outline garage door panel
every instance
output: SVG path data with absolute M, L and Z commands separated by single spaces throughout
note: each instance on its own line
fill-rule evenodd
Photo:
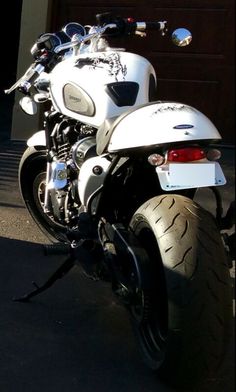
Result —
M 219 109 L 219 105 L 220 83 L 217 81 L 205 81 L 178 79 L 173 80 L 169 79 L 159 79 L 158 82 L 157 96 L 164 100 L 171 100 L 181 102 L 192 105 L 197 108 L 204 113 L 208 115 L 211 119 L 215 117 Z M 207 107 L 207 113 L 205 112 Z
M 212 9 L 223 8 L 227 8 L 232 5 L 232 0 L 180 0 L 176 1 L 170 0 L 146 0 L 145 4 L 154 7 L 163 7 L 170 8 L 174 10 L 184 9 L 189 7 L 197 9 L 208 9 L 208 8 Z

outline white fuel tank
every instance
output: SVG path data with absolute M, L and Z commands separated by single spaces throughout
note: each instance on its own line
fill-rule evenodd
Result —
M 185 142 L 191 141 L 208 140 L 213 141 L 221 140 L 221 136 L 212 122 L 203 113 L 192 107 L 185 104 L 174 102 L 168 102 L 154 102 L 128 112 L 114 123 L 108 146 L 108 152 L 112 152 L 145 146 L 159 145 L 168 143 Z
M 52 70 L 50 78 L 50 90 L 54 107 L 63 114 L 96 127 L 99 127 L 105 119 L 120 115 L 128 109 L 148 102 L 153 100 L 152 93 L 155 89 L 156 83 L 156 75 L 153 67 L 148 60 L 141 56 L 131 53 L 123 51 L 108 51 L 104 52 L 81 54 L 75 57 L 71 56 L 60 63 Z

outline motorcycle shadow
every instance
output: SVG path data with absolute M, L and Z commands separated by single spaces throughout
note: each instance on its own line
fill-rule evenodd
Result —
M 128 320 L 128 316 L 123 306 L 119 305 L 111 293 L 108 283 L 91 281 L 84 277 L 79 265 L 72 269 L 63 279 L 59 281 L 49 290 L 26 304 L 12 302 L 12 297 L 31 289 L 31 280 L 38 279 L 40 284 L 57 268 L 59 263 L 65 258 L 61 256 L 44 256 L 43 245 L 39 244 L 0 237 L 1 257 L 0 269 L 1 287 L 0 306 L 2 310 L 0 329 L 1 364 L 0 371 L 0 389 L 6 391 L 14 390 L 16 384 L 19 390 L 42 391 L 76 391 L 81 390 L 85 392 L 94 390 L 103 392 L 138 391 L 150 391 L 171 392 L 172 390 L 157 382 L 156 377 L 147 369 L 143 365 L 138 353 Z
M 44 282 L 65 258 L 65 256 L 45 256 L 43 244 L 17 240 L 0 237 L 1 257 L 0 269 L 1 287 L 0 306 L 2 310 L 0 329 L 1 364 L 0 373 L 0 389 L 6 391 L 14 390 L 16 383 L 19 390 L 42 391 L 47 392 L 56 390 L 73 392 L 80 390 L 84 392 L 95 390 L 103 392 L 140 391 L 157 392 L 173 392 L 174 390 L 160 383 L 155 375 L 143 364 L 134 339 L 126 310 L 120 305 L 112 294 L 110 288 L 110 284 L 99 281 L 94 282 L 84 277 L 82 270 L 78 264 L 62 279 L 56 282 L 54 286 L 26 304 L 11 301 L 12 297 L 31 289 L 30 282 L 35 279 L 39 279 L 39 283 Z M 198 392 L 204 392 L 211 388 L 214 392 L 233 391 L 234 381 L 234 371 L 233 344 L 217 379 L 208 381 Z

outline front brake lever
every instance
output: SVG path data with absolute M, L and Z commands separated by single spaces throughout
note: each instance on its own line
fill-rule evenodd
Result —
M 9 94 L 16 89 L 22 85 L 22 86 L 26 83 L 30 82 L 30 80 L 35 76 L 37 76 L 46 68 L 40 64 L 35 65 L 35 63 L 33 63 L 27 70 L 23 76 L 12 86 L 9 89 L 5 90 L 4 91 L 5 94 Z

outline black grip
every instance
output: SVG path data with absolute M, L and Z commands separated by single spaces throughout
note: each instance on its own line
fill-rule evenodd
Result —
M 155 30 L 160 30 L 161 26 L 161 22 L 145 22 L 146 24 L 146 30 L 150 30 L 148 31 Z

